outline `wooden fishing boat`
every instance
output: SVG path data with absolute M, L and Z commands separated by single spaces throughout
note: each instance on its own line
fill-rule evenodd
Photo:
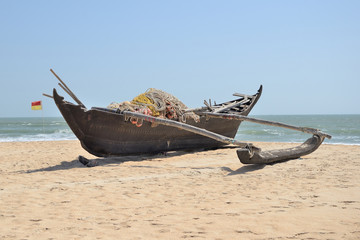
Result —
M 63 97 L 58 95 L 56 88 L 53 91 L 53 97 L 56 104 L 67 123 L 76 136 L 80 141 L 83 148 L 93 155 L 104 157 L 146 153 L 156 153 L 169 151 L 220 147 L 226 144 L 198 134 L 174 127 L 162 125 L 152 126 L 151 122 L 144 121 L 140 128 L 133 124 L 126 118 L 126 114 L 111 109 L 95 107 L 88 109 L 83 106 L 64 101 Z M 205 116 L 200 116 L 200 121 L 196 122 L 192 119 L 188 119 L 186 123 L 190 125 L 216 133 L 230 138 L 234 138 L 242 120 L 234 120 L 215 118 L 209 118 Z M 261 86 L 257 93 L 251 96 L 245 95 L 227 103 L 212 105 L 212 109 L 219 109 L 231 105 L 231 107 L 222 111 L 238 115 L 247 116 L 260 97 L 262 90 Z M 206 107 L 195 110 L 199 113 L 209 111 Z
M 184 121 L 178 121 L 151 116 L 140 112 L 125 110 L 94 107 L 87 109 L 84 105 L 56 74 L 50 70 L 60 81 L 59 86 L 75 100 L 76 104 L 66 101 L 57 92 L 54 87 L 53 96 L 43 95 L 53 98 L 62 115 L 73 132 L 80 141 L 83 148 L 93 155 L 100 157 L 117 156 L 150 153 L 156 153 L 181 150 L 218 148 L 228 144 L 238 145 L 237 154 L 241 163 L 248 164 L 265 164 L 295 159 L 313 152 L 319 147 L 325 138 L 331 138 L 331 136 L 316 129 L 305 127 L 297 127 L 286 124 L 247 117 L 261 96 L 262 85 L 254 95 L 234 93 L 236 99 L 228 102 L 213 105 L 209 102 L 204 101 L 206 106 L 194 109 L 185 109 L 185 111 L 197 115 L 196 119 L 189 118 Z M 314 135 L 302 144 L 292 148 L 263 151 L 250 143 L 245 143 L 234 139 L 242 120 L 256 123 L 286 128 Z M 86 159 L 79 157 L 79 161 L 89 163 Z

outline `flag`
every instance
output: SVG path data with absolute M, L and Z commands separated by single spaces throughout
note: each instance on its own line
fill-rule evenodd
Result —
M 31 109 L 34 110 L 42 110 L 42 105 L 41 101 L 34 101 L 36 102 L 32 102 L 31 105 Z

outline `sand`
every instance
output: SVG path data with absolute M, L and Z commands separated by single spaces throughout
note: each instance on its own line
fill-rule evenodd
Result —
M 0 239 L 181 239 L 185 238 L 198 239 L 360 239 L 360 146 L 323 145 L 315 152 L 298 160 L 294 160 L 272 165 L 244 165 L 239 162 L 235 150 L 231 148 L 196 152 L 171 152 L 167 155 L 122 157 L 98 160 L 99 165 L 92 168 L 85 167 L 76 159 L 79 154 L 91 159 L 96 158 L 82 149 L 78 141 L 54 141 L 52 142 L 34 142 L 0 143 Z M 264 149 L 277 147 L 294 146 L 290 144 L 258 143 Z

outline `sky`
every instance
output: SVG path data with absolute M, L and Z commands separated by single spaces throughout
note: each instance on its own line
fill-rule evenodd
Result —
M 303 0 L 285 1 L 276 0 L 230 1 L 193 0 L 171 1 L 136 1 L 70 1 L 64 0 L 42 1 L 0 0 L 0 117 L 57 117 L 61 115 L 52 99 L 44 97 L 42 93 L 52 94 L 53 87 L 69 101 L 73 101 L 57 84 L 57 80 L 49 70 L 53 69 L 87 107 L 105 107 L 112 102 L 120 102 L 129 100 L 151 88 L 161 89 L 177 97 L 189 107 L 202 107 L 204 100 L 212 99 L 218 103 L 234 99 L 233 93 L 255 94 L 261 84 L 264 93 L 250 115 L 287 114 L 360 114 L 360 1 Z M 43 111 L 31 111 L 31 101 L 43 101 Z

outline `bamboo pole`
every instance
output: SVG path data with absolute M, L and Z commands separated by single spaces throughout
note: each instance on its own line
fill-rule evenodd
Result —
M 209 110 L 212 111 L 213 111 L 213 109 L 209 103 L 208 104 L 206 100 L 204 100 L 204 103 Z
M 209 113 L 197 113 L 198 115 L 202 115 L 210 117 L 222 118 L 227 119 L 235 119 L 247 121 L 255 123 L 267 125 L 272 126 L 285 128 L 302 132 L 316 135 L 323 136 L 329 139 L 331 139 L 331 135 L 324 133 L 317 129 L 306 127 L 299 127 L 282 123 L 258 119 L 240 115 L 229 114 Z
M 42 95 L 53 99 L 53 96 L 43 93 Z
M 60 85 L 74 100 L 76 102 L 83 107 L 85 107 L 85 106 L 76 96 L 70 89 L 60 78 L 51 68 L 50 70 L 54 75 L 63 85 L 63 86 Z M 62 87 L 64 87 L 69 91 L 67 91 Z
M 215 113 L 219 113 L 219 112 L 227 110 L 234 107 L 239 106 L 242 104 L 247 103 L 245 102 L 251 101 L 247 98 L 244 98 L 244 99 L 240 101 L 236 101 L 232 103 L 230 103 L 226 105 L 216 109 L 217 110 L 212 111 Z
M 159 118 L 154 117 L 136 112 L 125 111 L 123 112 L 125 115 L 125 119 L 132 117 L 144 120 L 144 121 L 153 122 L 163 125 L 174 127 L 200 135 L 211 138 L 217 141 L 229 144 L 233 144 L 242 147 L 249 147 L 249 146 L 253 147 L 251 143 L 246 143 L 238 141 L 232 138 L 227 137 L 210 131 L 187 124 L 171 120 Z
M 68 90 L 68 89 L 64 87 L 66 86 L 64 86 L 60 83 L 57 84 L 70 96 L 75 100 L 72 95 Z

